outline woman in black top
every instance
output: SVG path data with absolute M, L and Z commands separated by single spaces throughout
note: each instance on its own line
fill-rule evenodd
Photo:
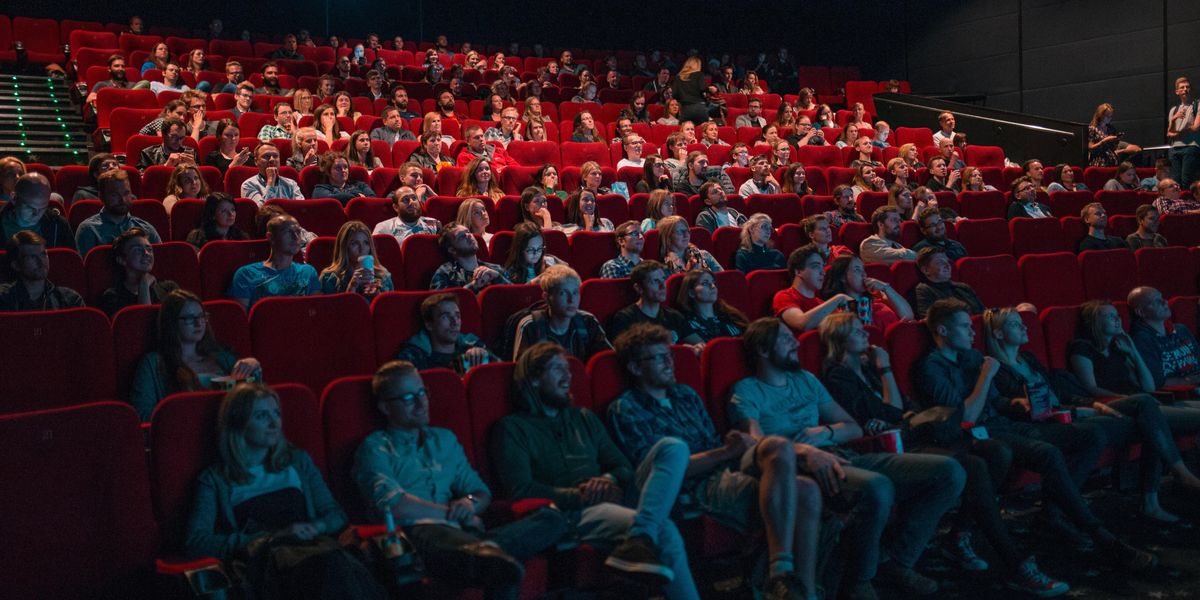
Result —
M 749 322 L 743 313 L 719 298 L 715 277 L 707 270 L 691 270 L 686 272 L 681 283 L 675 306 L 686 318 L 691 329 L 707 343 L 716 337 L 731 337 L 740 336 Z
M 1200 479 L 1193 474 L 1182 461 L 1172 434 L 1195 435 L 1200 429 L 1200 410 L 1181 406 L 1163 406 L 1147 392 L 1154 389 L 1153 377 L 1132 341 L 1124 331 L 1119 313 L 1111 303 L 1096 300 L 1085 303 L 1080 310 L 1080 331 L 1083 335 L 1069 343 L 1068 352 L 1071 370 L 1082 385 L 1092 396 L 1082 401 L 1096 400 L 1089 407 L 1103 415 L 1132 417 L 1135 432 L 1143 442 L 1142 485 L 1144 514 L 1154 519 L 1173 523 L 1179 518 L 1162 509 L 1158 502 L 1157 492 L 1162 462 L 1167 463 L 1181 484 L 1193 490 L 1200 490 Z M 1122 439 L 1119 433 L 1110 433 L 1110 445 L 1117 442 L 1129 443 L 1129 435 Z M 987 332 L 1004 324 L 994 316 L 995 326 L 985 326 Z M 1034 360 L 1029 363 L 1040 368 Z M 997 376 L 997 386 L 1002 380 Z
M 694 56 L 687 59 L 678 74 L 671 82 L 672 97 L 680 103 L 681 109 L 678 117 L 681 123 L 685 121 L 691 121 L 695 123 L 702 123 L 709 119 L 708 109 L 706 104 L 704 76 L 701 61 L 699 57 Z
M 649 156 L 644 158 L 643 173 L 643 178 L 636 183 L 635 188 L 635 192 L 640 193 L 648 193 L 656 189 L 672 190 L 672 182 L 669 170 L 664 162 L 658 156 Z
M 1023 553 L 1011 538 L 1000 516 L 995 487 L 1004 481 L 1011 463 L 1011 452 L 1004 444 L 991 440 L 969 440 L 965 438 L 954 448 L 920 446 L 904 450 L 953 456 L 967 472 L 961 507 L 952 525 L 951 538 L 955 544 L 945 550 L 964 570 L 985 571 L 989 565 L 972 550 L 969 529 L 972 525 L 979 528 L 1000 559 L 1010 587 L 1035 593 L 1045 598 L 1068 592 L 1067 584 L 1053 580 L 1040 571 L 1033 556 Z M 891 369 L 889 355 L 884 349 L 870 345 L 868 335 L 861 322 L 852 312 L 831 314 L 823 320 L 819 328 L 821 340 L 826 353 L 823 365 L 823 381 L 829 392 L 860 424 L 867 433 L 873 435 L 895 428 L 905 415 L 903 398 Z
M 197 227 L 188 234 L 187 241 L 199 249 L 212 240 L 243 240 L 248 239 L 248 235 L 236 225 L 237 212 L 235 203 L 232 197 L 223 193 L 214 193 L 207 196 Z
M 735 267 L 746 274 L 763 269 L 786 269 L 786 259 L 781 251 L 772 247 L 771 237 L 774 231 L 771 217 L 764 213 L 755 213 L 748 218 L 741 228 L 740 241 L 740 246 L 735 255 Z
M 232 166 L 241 166 L 247 163 L 252 154 L 251 148 L 248 146 L 240 151 L 236 150 L 240 134 L 240 129 L 234 120 L 226 118 L 219 121 L 215 133 L 219 143 L 219 147 L 205 157 L 204 164 L 218 168 L 223 174 Z

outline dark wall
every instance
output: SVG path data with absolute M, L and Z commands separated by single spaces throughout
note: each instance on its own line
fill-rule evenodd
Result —
M 1115 126 L 1126 131 L 1130 140 L 1146 146 L 1164 144 L 1166 107 L 1174 102 L 1173 79 L 1183 74 L 1199 77 L 1200 4 L 1192 0 L 1153 0 L 1132 2 L 1119 0 L 986 0 L 971 2 L 908 2 L 906 23 L 910 31 L 923 31 L 922 35 L 910 37 L 905 57 L 893 57 L 888 63 L 893 69 L 906 59 L 914 89 L 934 93 L 987 94 L 989 106 L 1087 123 L 1098 104 L 1108 102 L 1115 106 Z

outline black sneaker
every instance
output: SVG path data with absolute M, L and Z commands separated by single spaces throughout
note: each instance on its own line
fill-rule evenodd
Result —
M 961 568 L 968 571 L 986 571 L 990 565 L 974 551 L 970 532 L 960 532 L 952 537 L 952 545 L 942 548 L 943 554 L 949 559 L 953 561 Z
M 892 586 L 898 588 L 911 595 L 920 596 L 927 596 L 935 593 L 940 589 L 937 581 L 922 575 L 911 568 L 902 567 L 894 561 L 890 561 L 879 566 L 878 577 Z
M 489 588 L 498 588 L 519 585 L 524 575 L 524 568 L 521 562 L 494 544 L 483 542 L 478 542 L 460 547 L 460 551 L 467 556 L 464 566 L 468 572 L 464 573 L 468 581 L 477 581 Z
M 648 536 L 640 535 L 628 538 L 615 549 L 605 561 L 605 565 L 632 575 L 645 577 L 655 580 L 658 585 L 665 585 L 673 580 L 674 574 L 670 568 L 661 562 L 658 548 Z
M 1153 553 L 1139 549 L 1123 541 L 1116 540 L 1110 548 L 1112 559 L 1117 565 L 1134 572 L 1149 571 L 1158 565 L 1158 557 Z

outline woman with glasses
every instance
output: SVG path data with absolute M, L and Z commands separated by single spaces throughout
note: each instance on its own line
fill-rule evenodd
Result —
M 504 266 L 504 272 L 514 284 L 537 284 L 540 276 L 546 268 L 555 265 L 566 265 L 566 263 L 555 256 L 545 252 L 545 242 L 542 234 L 542 230 L 537 224 L 530 222 L 521 222 L 514 227 L 514 239 Z
M 166 295 L 162 302 L 157 319 L 157 341 L 155 349 L 142 357 L 134 373 L 129 400 L 144 421 L 149 421 L 156 404 L 171 393 L 212 389 L 227 381 L 256 380 L 261 379 L 261 367 L 258 360 L 252 357 L 240 359 L 217 341 L 209 325 L 209 317 L 199 297 L 188 291 L 178 290 Z

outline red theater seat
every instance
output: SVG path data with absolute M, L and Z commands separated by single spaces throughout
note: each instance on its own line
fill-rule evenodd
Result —
M 630 279 L 592 279 L 584 281 L 581 287 L 580 309 L 590 312 L 606 327 L 611 316 L 616 312 L 637 300 L 637 296 Z
M 1010 255 L 1003 254 L 994 256 L 978 257 L 969 256 L 958 260 L 956 267 L 957 271 L 955 279 L 972 287 L 985 306 L 995 307 L 1006 306 L 1014 306 L 1024 301 L 1024 290 L 1020 272 L 1016 258 Z
M 1007 202 L 1003 194 L 997 191 L 987 191 L 979 192 L 965 191 L 960 194 L 958 199 L 961 207 L 961 215 L 970 219 L 1006 218 L 1007 212 Z
M 213 299 L 224 298 L 236 270 L 245 265 L 266 260 L 270 253 L 270 248 L 267 240 L 247 240 L 233 241 L 220 240 L 207 243 L 199 254 L 199 260 L 202 283 L 203 299 Z
M 570 264 L 579 274 L 584 279 L 599 277 L 601 266 L 609 259 L 617 255 L 617 245 L 614 233 L 610 232 L 591 232 L 583 231 L 575 234 L 569 239 L 570 249 Z
M 1026 293 L 1025 300 L 1032 303 L 1040 309 L 1053 306 L 1078 305 L 1086 299 L 1080 269 L 1074 254 L 1066 252 L 1061 253 L 1025 255 L 1018 260 Z
M 479 306 L 473 294 L 462 287 L 448 290 L 430 291 L 398 291 L 381 294 L 371 304 L 372 327 L 375 333 L 375 354 L 377 363 L 382 364 L 395 358 L 405 342 L 422 329 L 423 325 L 420 315 L 420 304 L 429 296 L 442 293 L 450 293 L 458 299 L 461 317 L 461 331 L 479 335 L 481 329 Z
M 1182 296 L 1195 294 L 1197 289 L 1194 262 L 1194 258 L 1187 248 L 1173 246 L 1164 248 L 1141 248 L 1134 252 L 1137 268 L 1137 285 L 1146 285 L 1158 289 L 1165 297 Z
M 487 310 L 481 310 L 481 339 L 493 349 L 498 350 L 499 346 L 495 344 L 505 332 L 504 327 L 511 316 L 531 306 L 543 298 L 543 292 L 538 285 L 528 284 L 493 285 L 486 288 L 478 295 L 479 307 L 487 307 Z M 511 360 L 511 356 L 501 356 L 501 360 Z
M 1027 218 L 1021 217 L 1009 221 L 1009 231 L 1013 247 L 1013 253 L 1017 256 L 1062 252 L 1070 250 L 1059 221 L 1053 218 Z
M 958 240 L 964 245 L 971 256 L 986 256 L 1011 253 L 1008 222 L 1001 218 L 986 218 L 960 221 L 955 224 Z
M 1137 285 L 1137 266 L 1133 253 L 1126 249 L 1098 251 L 1085 251 L 1079 254 L 1077 258 L 1082 276 L 1086 297 L 1090 299 L 1106 299 L 1112 301 L 1122 301 L 1126 299 L 1128 292 Z
M 255 356 L 261 361 L 264 379 L 268 381 L 293 381 L 302 383 L 317 391 L 337 377 L 372 373 L 375 367 L 373 334 L 369 308 L 365 299 L 355 294 L 338 294 L 327 296 L 299 297 L 270 297 L 259 301 L 251 309 L 249 323 Z M 321 352 L 320 348 L 327 348 L 336 343 L 338 352 Z
M 111 329 L 107 317 L 96 308 L 78 308 L 58 311 L 0 313 L 0 339 L 23 341 L 4 345 L 0 358 L 7 375 L 0 378 L 0 413 L 40 410 L 115 398 L 114 360 Z
M 901 321 L 888 328 L 886 335 L 888 351 L 892 358 L 893 371 L 898 385 L 903 393 L 910 398 L 914 397 L 912 369 L 933 345 L 930 333 L 924 321 Z

